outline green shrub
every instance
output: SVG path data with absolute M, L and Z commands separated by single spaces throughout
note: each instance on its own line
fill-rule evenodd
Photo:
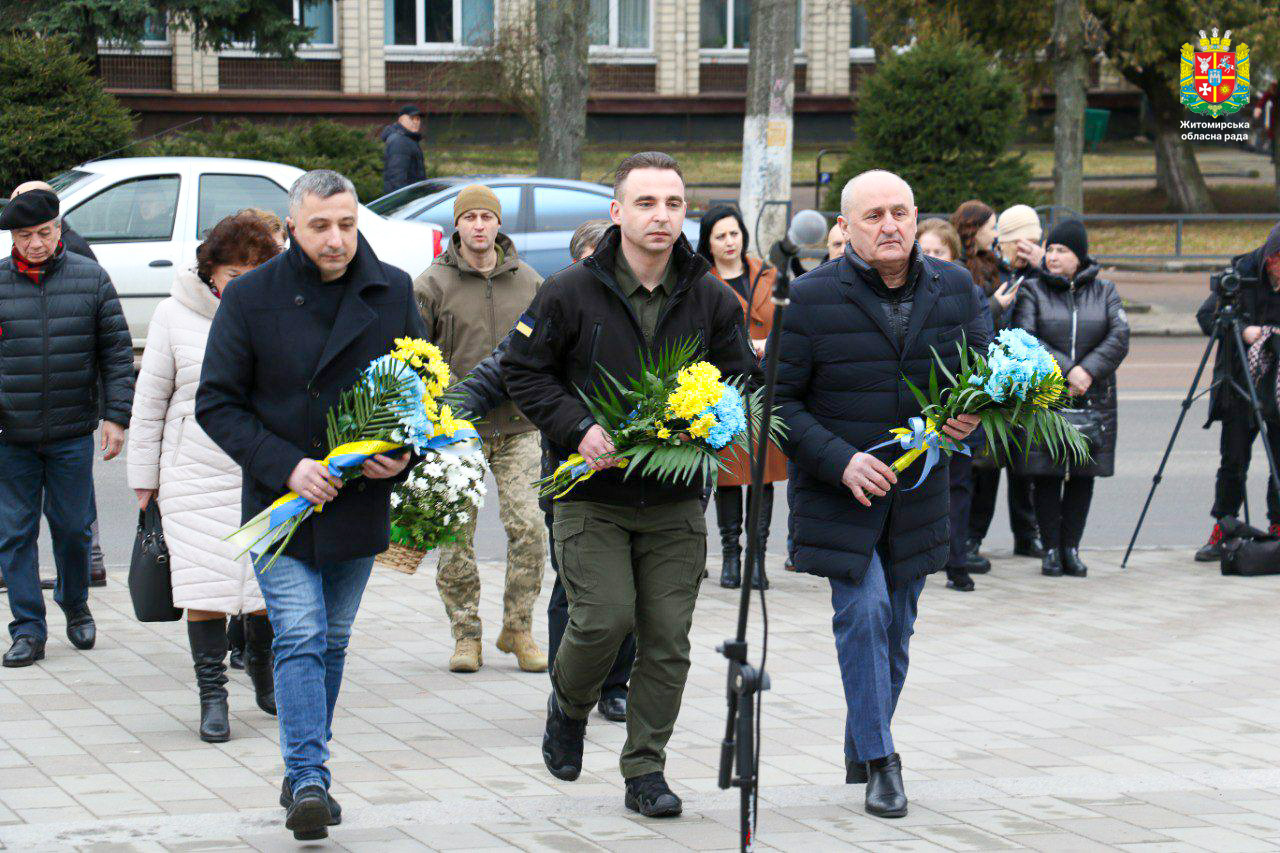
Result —
M 242 119 L 215 124 L 210 130 L 200 130 L 164 136 L 147 144 L 141 153 L 157 156 L 205 156 L 234 157 L 283 163 L 307 170 L 323 168 L 337 171 L 352 179 L 361 202 L 368 202 L 382 195 L 383 146 L 368 129 L 324 120 L 275 125 L 257 124 Z
M 836 211 L 841 189 L 850 178 L 867 169 L 886 169 L 901 175 L 914 189 L 917 207 L 923 212 L 950 212 L 966 199 L 979 198 L 998 210 L 1029 199 L 1030 166 L 1008 149 L 1022 131 L 1025 109 L 1022 93 L 1013 77 L 981 50 L 954 39 L 924 40 L 903 53 L 886 58 L 859 87 L 854 148 L 832 180 L 824 206 Z
M 72 52 L 61 40 L 29 38 L 0 38 L 0 197 L 6 197 L 15 185 L 28 180 L 49 178 L 62 170 L 126 145 L 132 137 L 134 126 L 130 113 L 93 76 L 88 62 Z

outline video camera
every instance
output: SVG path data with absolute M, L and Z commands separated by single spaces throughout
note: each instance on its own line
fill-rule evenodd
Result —
M 1212 291 L 1218 295 L 1220 306 L 1234 304 L 1243 286 L 1255 284 L 1259 281 L 1256 277 L 1242 276 L 1236 267 L 1232 265 L 1210 275 L 1210 286 Z

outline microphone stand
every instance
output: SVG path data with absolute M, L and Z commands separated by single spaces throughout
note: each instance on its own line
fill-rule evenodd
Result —
M 764 656 L 767 652 L 767 614 L 763 588 L 761 596 L 765 635 L 760 668 L 748 664 L 746 633 L 751 591 L 759 567 L 761 498 L 778 368 L 778 350 L 784 312 L 789 302 L 790 276 L 790 256 L 778 264 L 772 299 L 774 310 L 773 324 L 766 345 L 763 407 L 752 462 L 750 497 L 746 521 L 748 533 L 745 554 L 746 570 L 742 575 L 736 636 L 717 647 L 729 662 L 727 685 L 728 712 L 725 735 L 721 745 L 718 785 L 720 789 L 740 788 L 740 851 L 753 851 L 758 799 L 758 771 L 761 693 L 770 688 L 770 680 L 764 669 Z

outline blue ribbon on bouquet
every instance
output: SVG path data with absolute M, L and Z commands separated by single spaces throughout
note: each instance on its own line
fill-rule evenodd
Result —
M 918 416 L 910 418 L 906 428 L 892 428 L 893 438 L 869 448 L 867 452 L 898 444 L 907 451 L 889 466 L 897 473 L 901 473 L 923 454 L 925 459 L 919 478 L 915 484 L 903 491 L 911 491 L 922 484 L 939 460 L 943 450 L 971 455 L 971 449 L 966 445 L 957 442 L 939 432 L 933 420 Z

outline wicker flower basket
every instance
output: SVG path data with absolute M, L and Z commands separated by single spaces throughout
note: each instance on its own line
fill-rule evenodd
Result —
M 428 551 L 416 549 L 392 542 L 387 550 L 377 557 L 376 561 L 391 568 L 406 574 L 414 574 Z

